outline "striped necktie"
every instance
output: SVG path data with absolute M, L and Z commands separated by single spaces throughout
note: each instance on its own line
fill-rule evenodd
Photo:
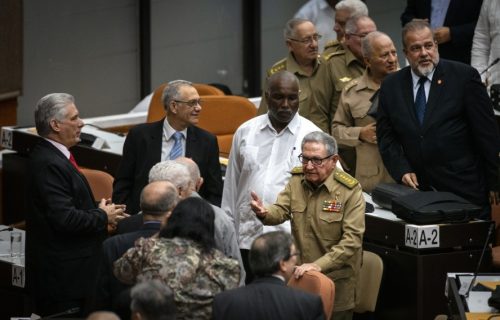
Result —
M 169 157 L 170 160 L 174 160 L 179 157 L 182 156 L 182 140 L 183 136 L 182 132 L 180 132 L 176 131 L 173 135 L 175 142 L 170 152 Z

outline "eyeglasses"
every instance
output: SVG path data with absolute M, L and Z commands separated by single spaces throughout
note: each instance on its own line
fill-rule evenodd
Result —
M 409 51 L 412 53 L 420 53 L 423 47 L 426 51 L 429 51 L 433 49 L 435 47 L 436 43 L 434 42 L 428 42 L 422 45 L 414 45 L 409 47 Z
M 300 162 L 304 165 L 307 165 L 311 160 L 311 162 L 314 166 L 318 166 L 322 165 L 323 161 L 333 156 L 334 155 L 330 155 L 323 158 L 309 158 L 302 155 L 304 154 L 300 154 L 298 157 Z
M 177 103 L 183 103 L 187 105 L 192 108 L 202 104 L 204 102 L 200 99 L 194 99 L 192 100 L 187 101 L 177 100 L 173 100 Z
M 301 43 L 307 45 L 309 45 L 313 43 L 313 41 L 317 41 L 316 42 L 322 38 L 322 35 L 318 34 L 315 34 L 311 36 L 303 39 L 299 39 L 289 38 L 287 39 L 289 40 Z
M 367 33 L 347 33 L 350 35 L 358 37 L 362 39 L 364 38 L 369 34 Z

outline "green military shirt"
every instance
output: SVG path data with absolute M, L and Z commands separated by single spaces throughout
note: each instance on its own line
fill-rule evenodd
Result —
M 361 141 L 359 137 L 362 127 L 374 123 L 375 119 L 367 114 L 372 104 L 370 100 L 377 90 L 379 89 L 380 85 L 372 80 L 367 71 L 365 71 L 362 76 L 353 80 L 346 85 L 342 92 L 337 110 L 334 118 L 332 133 L 338 143 L 356 148 L 356 168 L 355 172 L 356 178 L 360 183 L 364 191 L 371 192 L 378 183 L 385 182 L 394 182 L 385 168 L 379 152 L 377 144 Z
M 327 68 L 330 76 L 333 82 L 334 88 L 333 99 L 332 99 L 329 111 L 331 115 L 331 120 L 333 120 L 338 104 L 342 90 L 345 86 L 348 83 L 353 79 L 361 76 L 365 68 L 365 67 L 354 55 L 349 49 L 345 48 L 344 50 L 340 50 L 327 54 L 323 55 L 327 63 Z
M 290 52 L 286 58 L 281 60 L 272 66 L 267 72 L 267 77 L 282 70 L 286 70 L 296 75 L 299 80 L 300 93 L 299 98 L 299 114 L 316 124 L 319 128 L 325 132 L 330 133 L 331 128 L 331 124 L 328 113 L 328 109 L 333 95 L 332 83 L 327 71 L 324 58 L 318 57 L 312 75 L 308 76 L 299 66 Z M 261 102 L 258 111 L 258 115 L 267 113 L 268 107 L 265 98 L 265 94 L 263 91 Z M 267 87 L 267 82 L 264 87 Z
M 292 232 L 296 246 L 300 252 L 300 263 L 315 263 L 321 267 L 322 272 L 331 278 L 335 283 L 336 288 L 335 303 L 335 311 L 342 311 L 352 309 L 355 303 L 356 277 L 358 276 L 361 260 L 363 234 L 365 229 L 365 202 L 360 185 L 355 179 L 341 170 L 335 169 L 325 182 L 316 188 L 306 181 L 301 170 L 292 170 L 292 176 L 285 188 L 278 196 L 276 203 L 267 208 L 269 213 L 262 220 L 265 225 L 277 225 L 287 220 L 291 220 Z
M 340 51 L 343 51 L 344 49 L 343 45 L 338 41 L 336 40 L 330 40 L 325 46 L 324 50 L 322 54 L 322 57 L 326 59 L 326 57 L 330 55 L 332 53 Z

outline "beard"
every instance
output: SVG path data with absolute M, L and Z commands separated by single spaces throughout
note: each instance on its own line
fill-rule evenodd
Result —
M 431 64 L 426 66 L 423 66 L 417 63 L 416 68 L 417 71 L 423 76 L 428 76 L 436 67 L 439 61 L 439 56 L 437 53 L 436 56 L 432 58 L 431 59 Z

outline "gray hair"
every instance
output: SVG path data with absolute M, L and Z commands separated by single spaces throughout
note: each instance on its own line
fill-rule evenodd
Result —
M 154 165 L 151 169 L 149 173 L 149 183 L 156 181 L 168 181 L 172 183 L 176 188 L 180 188 L 182 190 L 186 190 L 189 186 L 191 182 L 189 172 L 186 166 L 172 160 L 165 160 L 167 161 L 160 162 Z
M 348 34 L 357 33 L 358 31 L 358 22 L 362 20 L 368 20 L 373 22 L 373 20 L 371 18 L 366 15 L 354 15 L 356 16 L 351 16 L 346 22 L 345 29 L 345 33 Z
M 295 35 L 295 28 L 299 25 L 308 22 L 312 23 L 311 21 L 306 19 L 300 18 L 293 18 L 289 20 L 288 20 L 285 26 L 283 33 L 285 41 L 290 38 L 293 38 Z
M 184 157 L 180 157 L 174 160 L 174 161 L 183 165 L 188 169 L 189 174 L 191 181 L 191 182 L 196 183 L 199 181 L 201 176 L 199 168 L 197 164 L 191 159 Z
M 359 0 L 343 0 L 339 2 L 338 2 L 336 6 L 335 7 L 336 10 L 344 10 L 349 11 L 349 17 L 362 15 L 367 16 L 369 15 L 368 9 L 365 3 Z
M 61 121 L 63 120 L 67 113 L 66 108 L 69 105 L 74 103 L 75 101 L 73 96 L 69 94 L 65 93 L 51 93 L 41 98 L 36 104 L 34 113 L 35 117 L 35 123 L 38 134 L 43 137 L 47 137 L 52 131 L 50 124 L 50 122 L 54 119 Z
M 162 101 L 165 109 L 168 113 L 170 103 L 174 100 L 179 99 L 179 92 L 181 87 L 186 86 L 192 86 L 192 82 L 191 82 L 184 80 L 174 80 L 167 83 L 167 84 L 164 89 L 162 95 Z
M 264 234 L 256 238 L 252 244 L 249 254 L 249 264 L 252 271 L 256 276 L 268 276 L 277 273 L 280 267 L 280 261 L 290 259 L 291 253 L 292 237 L 288 233 L 281 231 L 277 231 Z
M 406 35 L 410 32 L 414 32 L 422 30 L 427 28 L 427 29 L 431 30 L 431 26 L 430 25 L 427 21 L 421 20 L 415 20 L 409 22 L 403 27 L 402 32 L 402 39 L 403 47 L 407 48 L 406 47 L 405 39 Z M 433 40 L 434 42 L 434 36 L 432 32 L 431 32 Z
M 137 284 L 132 288 L 130 293 L 131 299 L 131 303 L 130 307 L 132 312 L 138 312 L 143 320 L 175 320 L 176 307 L 175 305 L 173 292 L 167 285 L 158 279 L 155 279 L 142 282 Z
M 385 33 L 378 31 L 373 31 L 368 34 L 365 38 L 363 38 L 361 43 L 362 47 L 362 51 L 363 57 L 368 58 L 372 57 L 373 51 L 373 43 L 376 39 L 380 37 L 384 37 L 384 36 L 390 39 L 390 37 Z
M 334 155 L 338 153 L 337 143 L 333 137 L 321 131 L 315 131 L 310 133 L 305 136 L 304 137 L 301 144 L 301 148 L 303 149 L 304 145 L 311 142 L 320 143 L 324 145 L 328 155 Z
M 174 208 L 178 201 L 178 192 L 175 186 L 171 182 L 165 181 L 155 181 L 145 186 L 141 192 L 140 199 L 140 207 L 143 213 L 144 214 L 156 216 L 162 216 Z

